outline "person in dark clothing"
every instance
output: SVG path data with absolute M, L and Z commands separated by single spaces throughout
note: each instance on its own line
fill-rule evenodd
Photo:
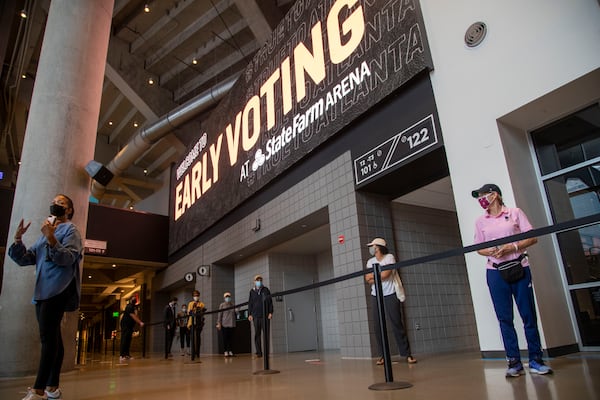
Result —
M 137 304 L 136 299 L 132 296 L 128 301 L 122 316 L 121 323 L 121 332 L 120 355 L 120 363 L 132 358 L 130 354 L 130 348 L 134 327 L 137 322 L 142 328 L 144 324 L 137 315 Z
M 60 193 L 53 200 L 50 206 L 50 217 L 43 222 L 40 229 L 41 233 L 34 245 L 28 248 L 24 244 L 22 238 L 31 224 L 21 219 L 14 236 L 14 242 L 8 250 L 8 256 L 20 266 L 36 265 L 34 296 L 32 302 L 35 306 L 41 342 L 41 355 L 35 383 L 22 400 L 55 399 L 62 398 L 59 381 L 64 355 L 64 349 L 61 331 L 61 322 L 65 311 L 75 311 L 79 307 L 81 283 L 80 272 L 80 263 L 83 253 L 83 243 L 78 229 L 71 221 L 74 211 L 73 200 Z
M 269 333 L 266 321 L 271 319 L 273 312 L 273 305 L 270 291 L 267 287 L 263 285 L 263 279 L 261 275 L 256 275 L 254 279 L 254 286 L 250 291 L 248 305 L 248 320 L 253 322 L 255 333 L 254 337 L 255 347 L 255 353 L 257 357 L 262 357 L 262 331 L 264 330 L 266 338 Z M 266 301 L 266 320 L 263 310 L 263 302 Z
M 164 317 L 165 339 L 165 360 L 172 356 L 171 350 L 177 324 L 176 323 L 176 316 L 177 298 L 173 297 L 169 303 L 165 308 Z
M 189 320 L 187 326 L 190 332 L 192 352 L 191 356 L 192 360 L 200 357 L 201 337 L 201 332 L 205 323 L 205 315 L 206 309 L 204 303 L 200 301 L 200 292 L 197 290 L 193 290 L 193 300 L 188 305 Z

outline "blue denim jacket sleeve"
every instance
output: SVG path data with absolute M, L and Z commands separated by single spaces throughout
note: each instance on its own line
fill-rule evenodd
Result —
M 36 263 L 36 256 L 35 249 L 30 249 L 28 250 L 22 242 L 14 242 L 9 248 L 8 254 L 11 259 L 20 266 L 24 266 L 33 265 Z

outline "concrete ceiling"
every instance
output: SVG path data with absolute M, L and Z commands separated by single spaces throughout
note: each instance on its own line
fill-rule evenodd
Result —
M 274 28 L 293 4 L 291 0 L 115 0 L 111 33 L 103 86 L 95 155 L 95 160 L 105 165 L 142 129 L 196 96 L 228 79 L 238 76 L 258 49 L 264 44 Z M 26 121 L 50 0 L 3 0 L 1 5 L 0 54 L 3 58 L 2 88 L 5 95 L 0 146 L 0 166 L 6 170 L 17 171 L 26 125 Z M 151 195 L 165 184 L 161 178 L 173 162 L 178 161 L 196 132 L 177 129 L 162 139 L 143 154 L 118 178 L 111 181 L 100 203 L 123 208 L 131 207 Z M 21 10 L 27 11 L 27 18 L 19 17 Z

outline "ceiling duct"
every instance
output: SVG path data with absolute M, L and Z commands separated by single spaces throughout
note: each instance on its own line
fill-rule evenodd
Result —
M 115 177 L 120 175 L 153 145 L 169 133 L 175 128 L 182 125 L 208 108 L 213 106 L 226 95 L 236 82 L 239 75 L 235 75 L 216 86 L 200 94 L 186 103 L 174 109 L 156 121 L 140 130 L 106 166 L 106 167 Z M 103 197 L 107 187 L 97 181 L 92 179 L 91 192 L 92 196 L 99 200 Z

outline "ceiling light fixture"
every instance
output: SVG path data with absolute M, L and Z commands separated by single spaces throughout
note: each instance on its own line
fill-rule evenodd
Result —
M 148 170 L 146 169 L 143 170 L 144 175 L 147 175 L 148 174 Z
M 27 18 L 27 14 L 26 10 L 22 9 L 24 10 L 21 10 L 19 15 L 20 15 L 21 18 L 25 19 Z
M 139 125 L 137 122 L 134 122 L 133 125 L 136 129 Z
M 113 125 L 113 121 L 108 121 L 108 125 L 111 126 Z
M 154 80 L 151 76 L 148 80 L 148 84 L 151 85 L 155 84 L 154 83 Z
M 150 12 L 150 8 L 148 4 L 145 4 L 144 8 L 144 12 L 148 13 Z
M 192 60 L 192 64 L 195 65 L 199 64 L 198 63 L 197 59 L 194 57 Z
M 26 79 L 27 78 L 26 74 L 22 74 L 21 77 L 22 79 Z

